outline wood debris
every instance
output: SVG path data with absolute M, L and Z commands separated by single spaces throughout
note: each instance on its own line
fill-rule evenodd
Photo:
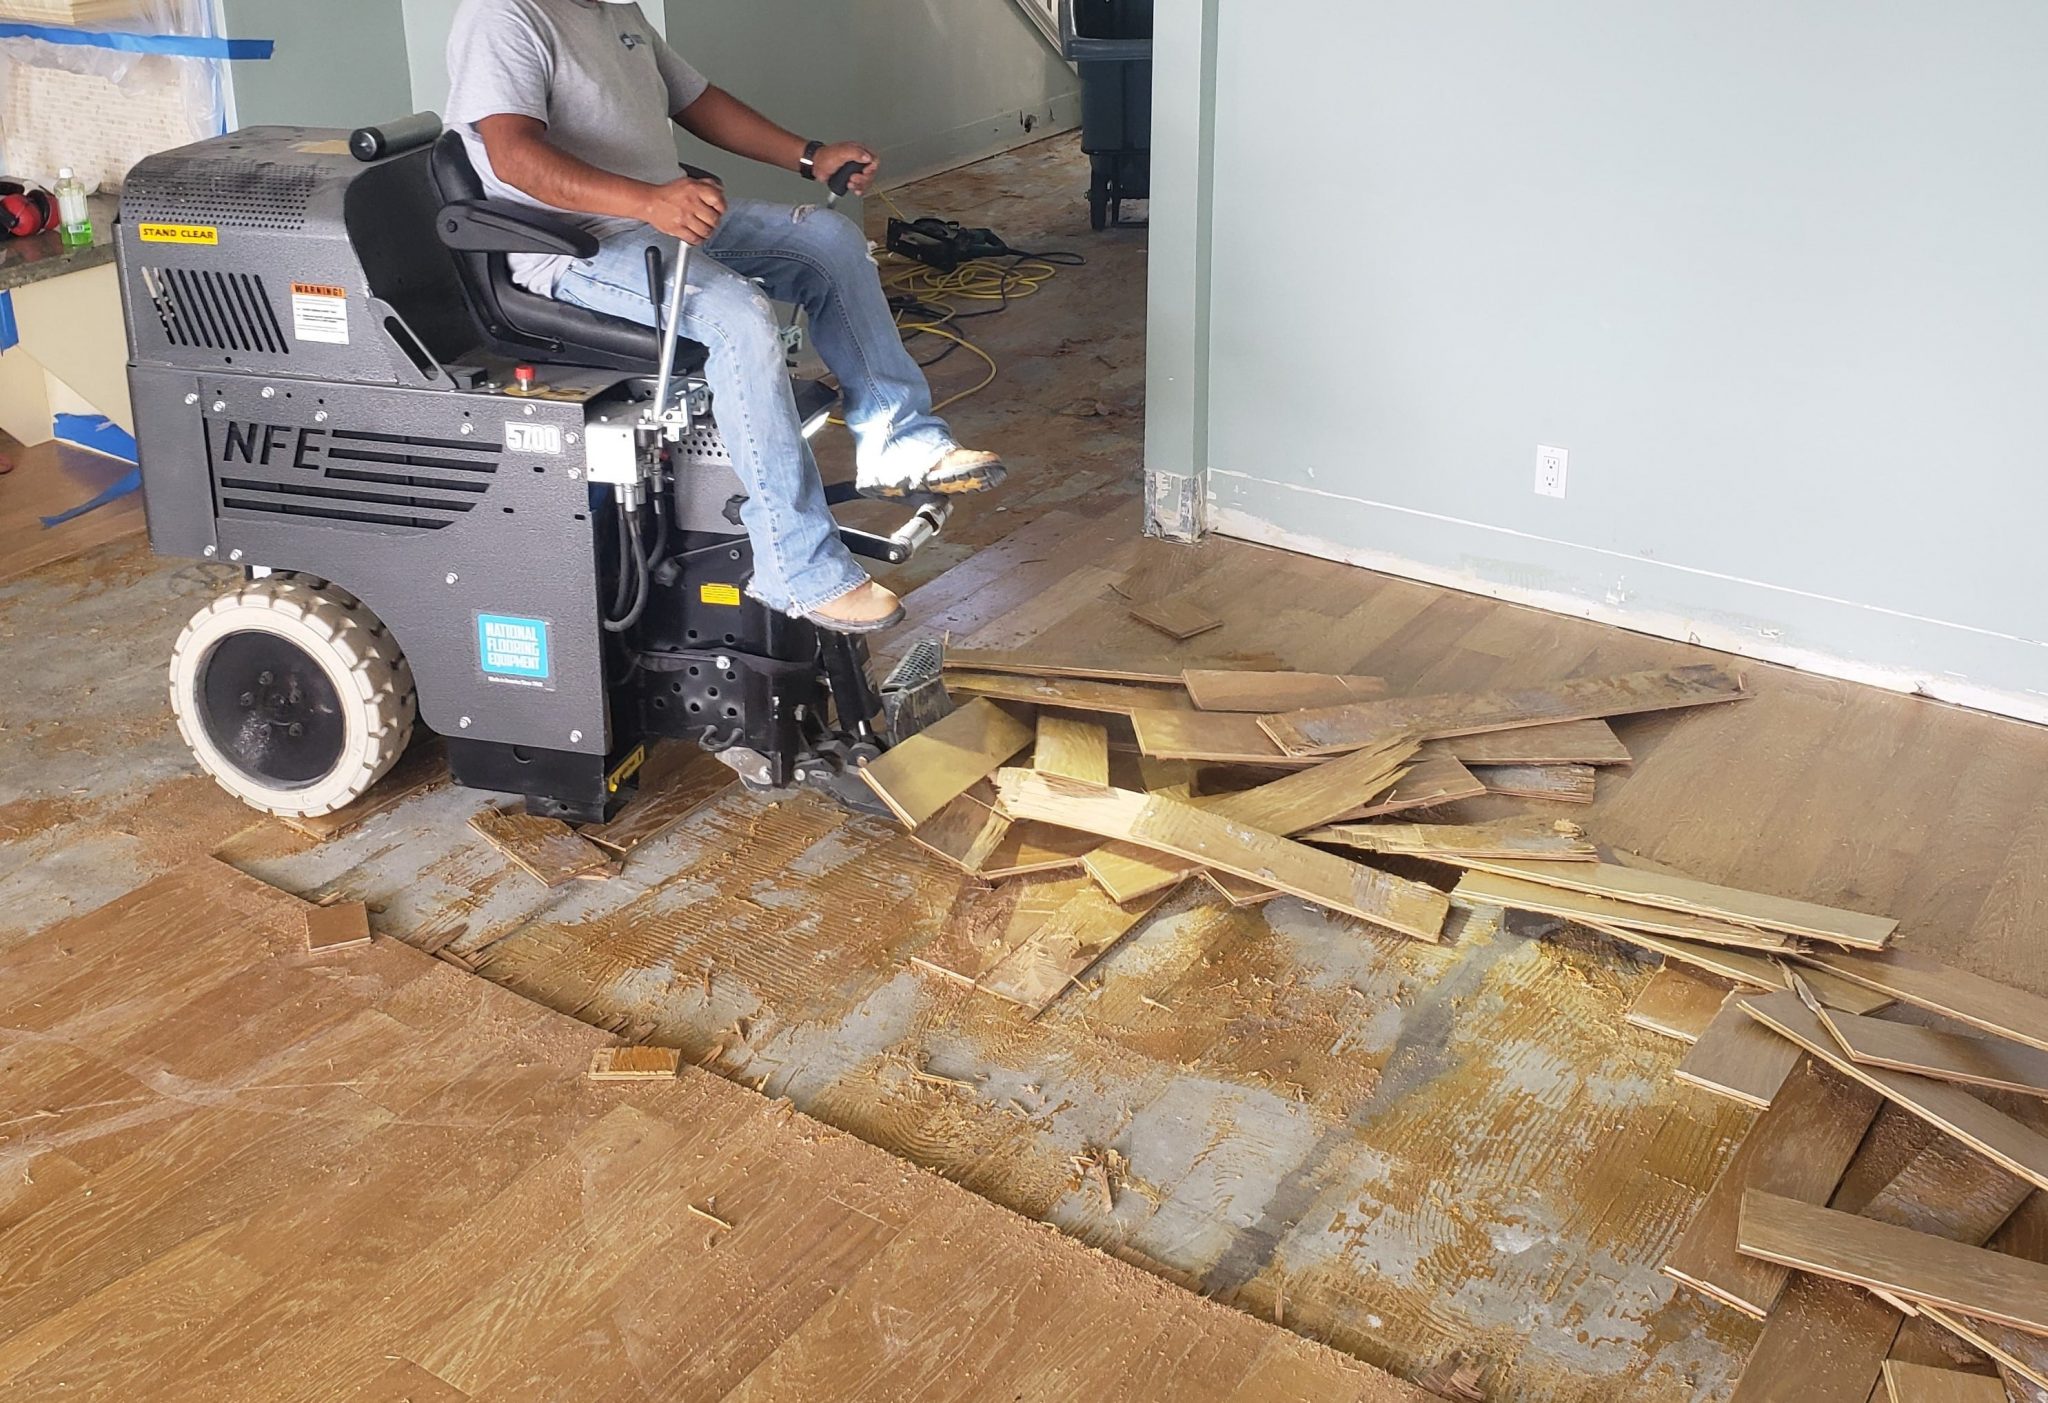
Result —
M 682 1055 L 678 1049 L 639 1045 L 624 1045 L 597 1049 L 592 1056 L 587 1075 L 591 1081 L 673 1080 L 679 1073 Z
M 1132 607 L 1130 613 L 1133 618 L 1179 641 L 1185 641 L 1223 626 L 1223 620 L 1189 600 L 1171 597 Z
M 1091 1188 L 1099 1195 L 1104 1212 L 1114 1212 L 1118 1189 L 1127 1181 L 1129 1174 L 1129 1160 L 1115 1149 L 1091 1147 L 1070 1159 L 1075 1174 L 1071 1186 L 1078 1190 Z
M 346 901 L 314 907 L 307 912 L 308 949 L 314 953 L 329 953 L 367 946 L 372 942 L 367 907 L 360 901 Z
M 522 808 L 490 809 L 471 817 L 470 825 L 510 861 L 551 889 L 574 880 L 605 880 L 620 874 L 621 868 L 607 853 L 581 837 L 573 828 L 557 819 L 530 816 Z

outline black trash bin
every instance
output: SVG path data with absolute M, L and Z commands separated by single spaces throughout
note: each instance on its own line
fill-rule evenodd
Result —
M 1149 199 L 1152 95 L 1153 0 L 1068 0 L 1072 34 L 1064 39 L 1067 56 L 1076 62 L 1082 85 L 1082 145 L 1093 166 L 1089 197 L 1092 227 L 1098 231 L 1120 222 L 1123 201 Z

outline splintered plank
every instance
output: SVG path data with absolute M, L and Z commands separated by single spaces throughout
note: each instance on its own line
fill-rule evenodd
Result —
M 1094 836 L 1039 823 L 1013 823 L 1005 820 L 1006 832 L 982 863 L 976 875 L 991 881 L 1012 877 L 1081 868 L 1084 858 L 1100 845 Z
M 1858 1288 L 1820 1277 L 1797 1276 L 1783 1293 L 1765 1325 L 1729 1403 L 1867 1403 L 1904 1318 L 1894 1306 Z M 1937 1136 L 1874 1193 L 1848 1186 L 1874 1148 L 1868 1142 L 1835 1197 L 1834 1206 L 1876 1221 L 1907 1227 L 1973 1246 L 1989 1240 L 2032 1190 L 2027 1185 L 1954 1142 Z
M 1071 987 L 1154 910 L 1164 894 L 1121 906 L 1085 879 L 1068 884 L 1068 898 L 1037 927 L 1016 943 L 979 981 L 981 988 L 1020 1005 L 1035 1016 Z
M 1222 620 L 1193 602 L 1184 598 L 1170 597 L 1135 606 L 1129 611 L 1133 618 L 1179 641 L 1185 641 L 1223 626 Z
M 1747 949 L 1775 951 L 1787 948 L 1791 942 L 1781 935 L 1680 912 L 1575 891 L 1563 886 L 1481 870 L 1470 870 L 1461 878 L 1455 894 L 1477 904 L 1497 906 L 1608 926 L 1614 926 Z M 1540 864 L 1545 867 L 1567 864 Z
M 1183 689 L 1151 688 L 1129 684 L 1081 679 L 1028 677 L 1006 674 L 959 672 L 944 675 L 949 693 L 1073 710 L 1130 716 L 1154 710 L 1192 713 L 1193 708 Z
M 1750 1015 L 1846 1075 L 1883 1094 L 1888 1099 L 1980 1153 L 2007 1171 L 2040 1188 L 2048 1188 L 2048 1137 L 1956 1086 L 1924 1077 L 1859 1064 L 1843 1052 L 1818 1015 L 1794 993 L 1743 996 L 1740 1004 Z
M 1320 825 L 1386 789 L 1402 776 L 1417 747 L 1403 740 L 1383 748 L 1360 751 L 1244 791 L 1189 800 L 1190 805 L 1208 814 L 1283 837 Z M 1112 844 L 1087 859 L 1087 871 L 1118 901 L 1127 901 L 1169 887 L 1199 869 L 1200 865 L 1125 844 Z
M 2048 1099 L 2048 1053 L 1997 1039 L 1839 1013 L 1831 1014 L 1826 1024 L 1845 1050 L 1857 1063 Z
M 1701 665 L 1566 681 L 1549 686 L 1488 693 L 1427 695 L 1281 713 L 1261 718 L 1261 725 L 1288 754 L 1335 754 L 1404 733 L 1424 740 L 1466 735 L 1543 723 L 1613 717 L 1734 701 L 1747 696 L 1741 679 L 1717 665 Z
M 1744 1253 L 1893 1297 L 1933 1305 L 2038 1334 L 2048 1334 L 2048 1266 L 1866 1218 L 1753 1190 L 1744 1194 L 1738 1244 Z
M 327 953 L 366 946 L 371 943 L 372 936 L 368 920 L 367 907 L 360 901 L 346 901 L 327 906 L 315 906 L 307 912 L 308 948 L 312 953 Z
M 1617 940 L 1659 954 L 1665 958 L 1760 990 L 1789 989 L 1785 968 L 1766 956 L 1588 921 L 1588 927 Z M 1888 997 L 1817 970 L 1808 970 L 1802 976 L 1822 1004 L 1854 1013 L 1872 1013 L 1893 1003 Z
M 1200 710 L 1263 714 L 1305 708 L 1315 708 L 1375 698 L 1384 694 L 1387 685 L 1381 678 L 1301 672 L 1237 671 L 1210 669 L 1187 669 L 1181 678 L 1195 706 Z
M 1752 1188 L 1813 1204 L 1827 1202 L 1862 1142 L 1883 1100 L 1879 1095 L 1808 1060 L 1791 1074 L 1764 1114 L 1760 1116 L 1663 1265 L 1666 1274 L 1756 1318 L 1764 1320 L 1788 1281 L 1790 1269 L 1741 1254 L 1736 1243 L 1743 1194 Z
M 1439 941 L 1449 907 L 1442 894 L 1427 886 L 1354 864 L 1307 846 L 1205 812 L 1181 801 L 1111 789 L 1098 790 L 1028 771 L 1005 770 L 996 781 L 1004 810 L 1015 817 L 1041 820 L 1142 846 L 1238 875 L 1425 941 Z
M 1883 1375 L 1889 1403 L 2007 1403 L 2007 1393 L 2002 1383 L 1995 1377 L 1913 1364 L 1897 1360 L 1885 1360 Z
M 987 781 L 979 782 L 908 833 L 914 842 L 972 875 L 981 876 L 1012 828 L 1010 821 L 994 811 L 995 793 Z
M 1740 1006 L 1747 994 L 1740 991 L 1729 994 L 1712 1024 L 1681 1060 L 1675 1072 L 1677 1079 L 1761 1109 L 1769 1107 L 1803 1055 L 1801 1048 L 1751 1019 Z
M 1038 718 L 1032 767 L 1042 772 L 1059 775 L 1086 783 L 1106 786 L 1109 782 L 1109 750 L 1107 730 L 1101 725 L 1044 711 Z
M 1592 719 L 1530 726 L 1453 738 L 1445 742 L 1460 761 L 1468 765 L 1520 766 L 1588 765 L 1597 767 L 1630 765 L 1633 758 L 1605 719 Z
M 1129 712 L 1140 751 L 1151 757 L 1223 764 L 1301 768 L 1317 763 L 1313 758 L 1288 757 L 1261 727 L 1258 717 L 1246 713 L 1177 711 L 1161 708 Z
M 610 823 L 580 828 L 580 836 L 624 859 L 639 847 L 660 837 L 694 810 L 735 783 L 737 774 L 713 755 L 692 744 L 673 741 L 654 747 L 641 774 L 639 792 Z
M 1799 901 L 1604 862 L 1588 866 L 1521 863 L 1513 860 L 1487 860 L 1471 864 L 1502 876 L 1548 884 L 1583 893 L 1691 914 L 1721 922 L 1834 943 L 1874 948 L 1883 946 L 1897 929 L 1897 921 Z
M 1262 905 L 1285 894 L 1275 889 L 1226 873 L 1204 870 L 1202 876 L 1211 888 L 1234 907 L 1241 908 Z
M 1422 747 L 1408 773 L 1380 798 L 1340 816 L 1340 822 L 1354 822 L 1435 807 L 1480 796 L 1486 792 L 1484 784 L 1442 745 L 1433 743 Z
M 944 661 L 945 672 L 979 672 L 1050 678 L 1063 678 L 1171 686 L 1180 682 L 1180 673 L 1168 670 L 1150 671 L 1048 661 L 1035 649 L 1027 653 L 984 649 L 949 649 Z
M 1816 952 L 1799 956 L 1804 963 L 1895 999 L 1948 1016 L 1982 1030 L 2048 1051 L 2048 1000 L 1904 950 L 1889 950 L 1874 955 Z
M 1700 977 L 1674 965 L 1667 965 L 1656 972 L 1634 999 L 1624 1019 L 1628 1024 L 1689 1044 L 1696 1043 L 1717 1017 L 1730 991 L 1726 985 Z
M 1597 772 L 1591 765 L 1488 765 L 1471 767 L 1473 775 L 1484 785 L 1487 792 L 1506 796 L 1561 803 L 1592 804 L 1596 797 Z
M 530 816 L 522 810 L 492 808 L 471 817 L 469 824 L 506 858 L 550 888 L 578 879 L 599 880 L 618 875 L 619 868 L 604 851 L 581 838 L 574 829 L 557 819 Z
M 1535 861 L 1596 861 L 1597 850 L 1577 824 L 1536 818 L 1512 818 L 1474 825 L 1402 823 L 1341 825 L 1319 828 L 1303 835 L 1303 839 L 1375 853 L 1418 857 L 1452 863 L 1471 858 L 1511 858 Z
M 2009 1326 L 1922 1304 L 1921 1309 L 1933 1322 L 1983 1351 L 2002 1367 L 2039 1388 L 2048 1390 L 2048 1339 L 2018 1331 Z M 2035 1194 L 2013 1214 L 1988 1244 L 1992 1250 L 2037 1263 L 2048 1263 L 2048 1195 Z
M 1033 741 L 1032 727 L 986 699 L 975 699 L 861 768 L 862 778 L 900 820 L 913 829 L 927 821 Z
M 678 1049 L 639 1045 L 599 1048 L 593 1054 L 587 1073 L 589 1079 L 599 1081 L 659 1080 L 674 1079 L 678 1074 L 682 1056 Z

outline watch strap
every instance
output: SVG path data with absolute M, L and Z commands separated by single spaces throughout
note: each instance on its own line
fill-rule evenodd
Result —
M 799 171 L 805 179 L 815 181 L 817 177 L 815 162 L 818 154 L 825 146 L 824 142 L 815 139 L 808 142 L 799 163 Z

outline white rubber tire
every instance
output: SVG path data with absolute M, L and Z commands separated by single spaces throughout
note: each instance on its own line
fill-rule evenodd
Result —
M 180 634 L 170 663 L 170 701 L 181 735 L 205 771 L 230 793 L 255 809 L 286 817 L 313 817 L 335 812 L 361 796 L 396 763 L 411 739 L 418 714 L 412 670 L 385 627 L 351 595 L 311 577 L 279 574 L 246 583 L 200 610 Z M 321 666 L 341 699 L 346 730 L 342 750 L 333 770 L 308 786 L 280 787 L 242 769 L 214 745 L 199 714 L 198 696 L 205 663 L 215 645 L 232 634 L 264 631 L 290 641 Z

